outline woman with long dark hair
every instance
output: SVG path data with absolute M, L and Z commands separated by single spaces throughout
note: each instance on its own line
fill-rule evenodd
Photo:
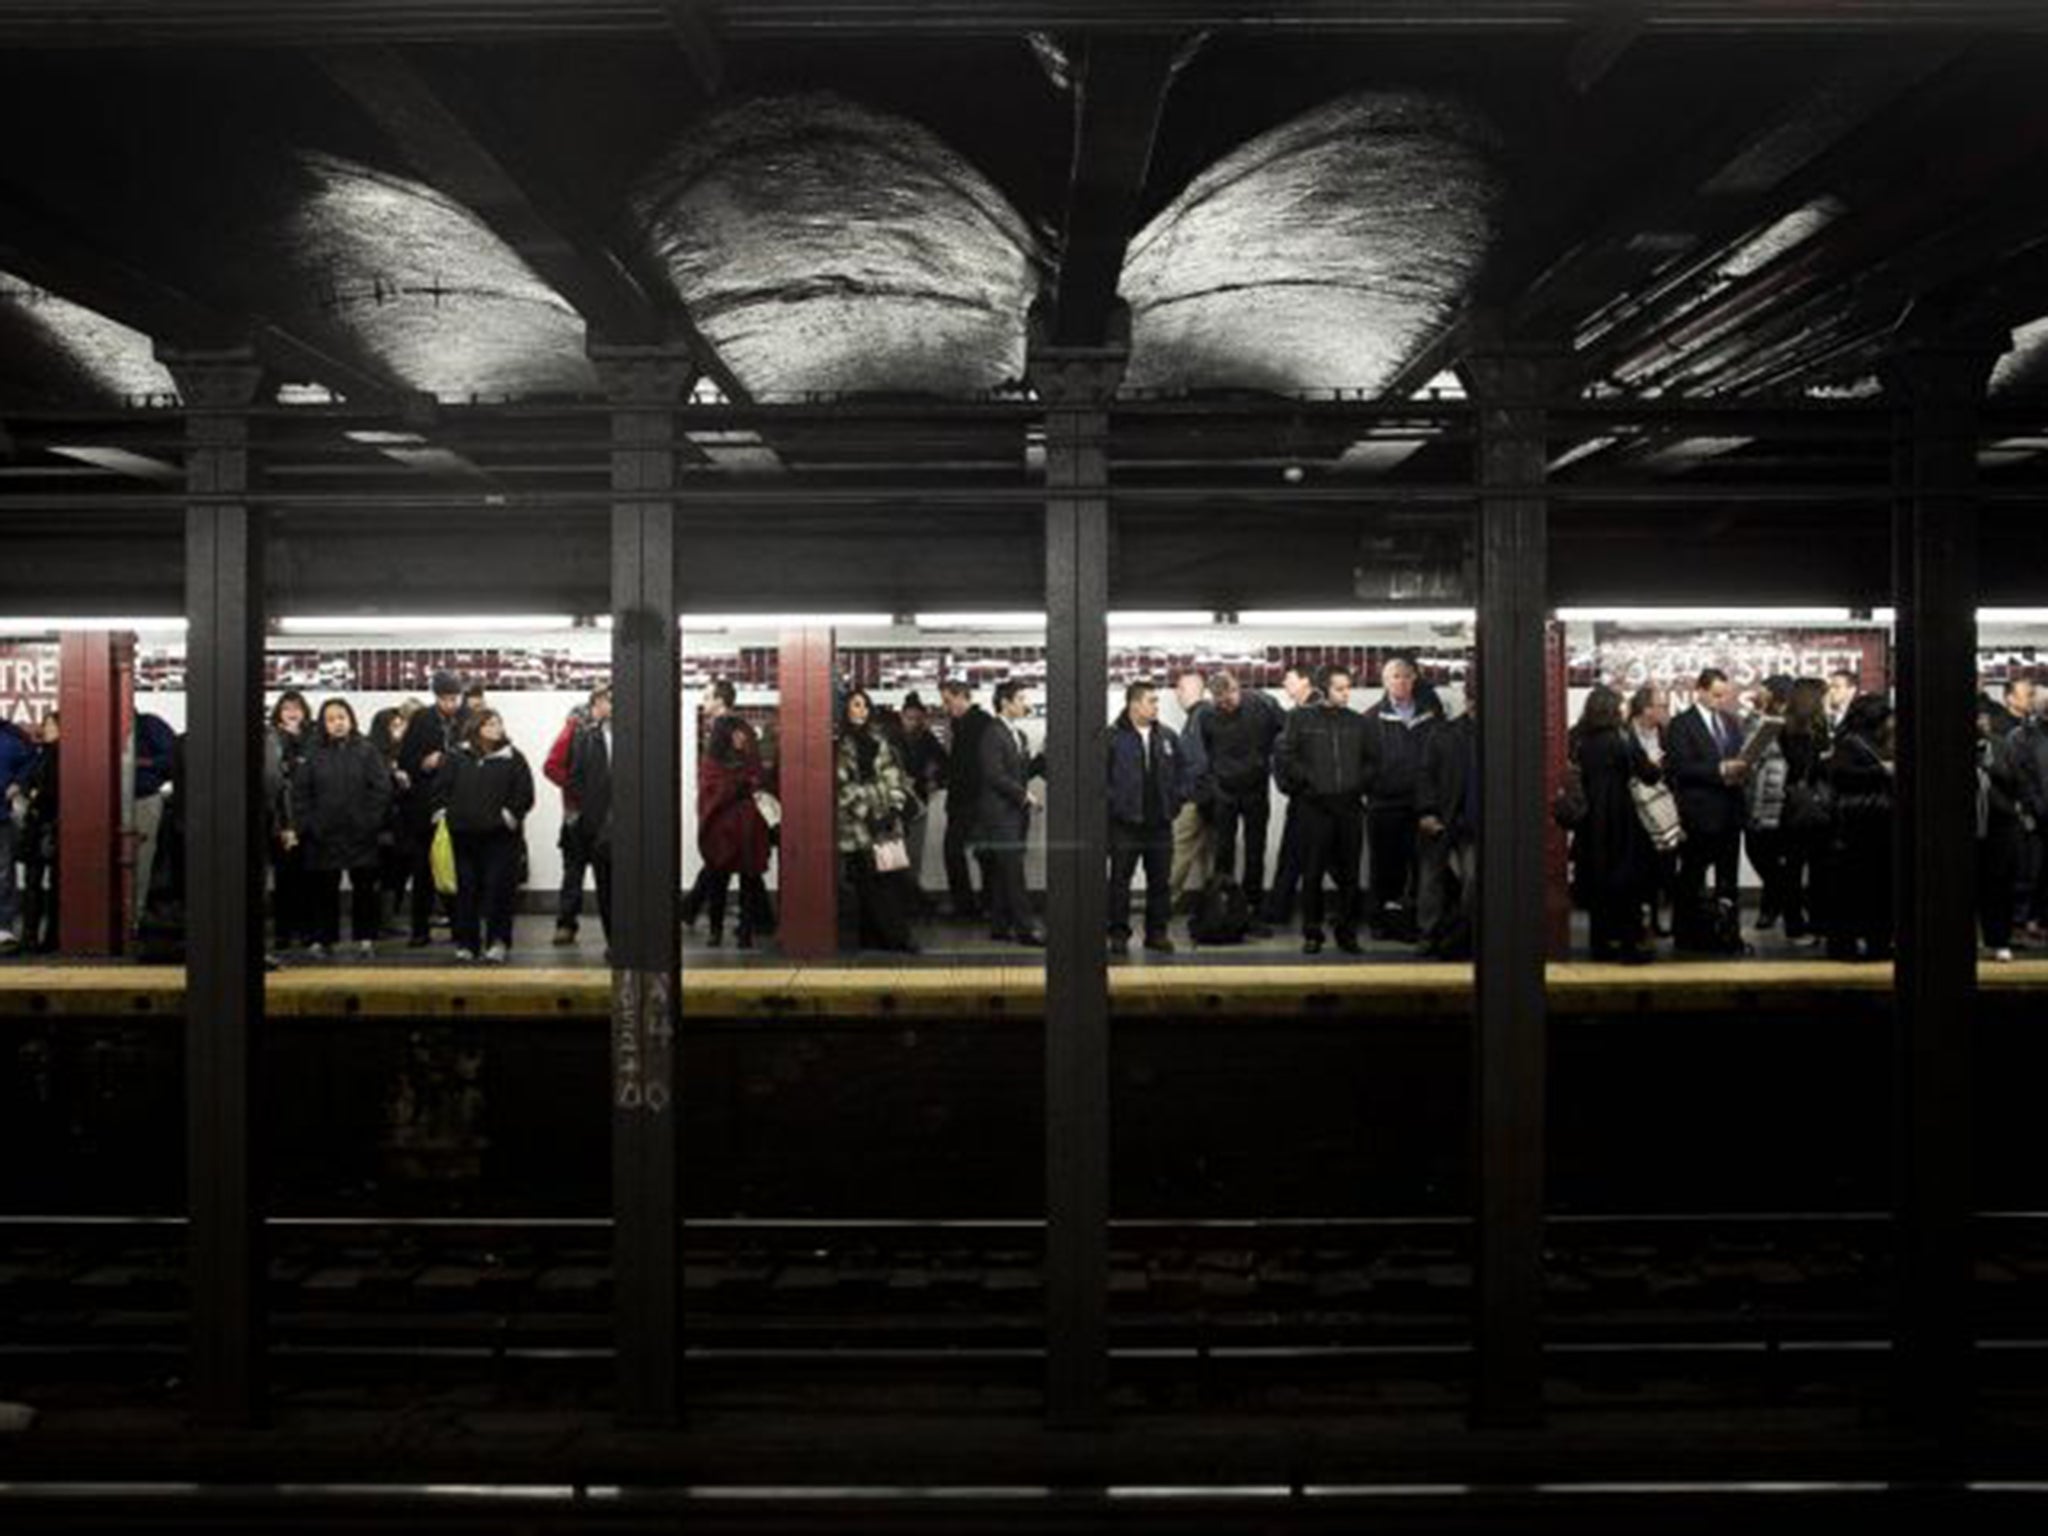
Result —
M 1643 929 L 1643 913 L 1654 894 L 1657 871 L 1656 852 L 1637 810 L 1631 783 L 1657 783 L 1663 774 L 1626 729 L 1621 698 L 1612 688 L 1594 687 L 1569 738 L 1569 752 L 1580 773 L 1587 810 L 1572 839 L 1572 891 L 1575 901 L 1590 913 L 1592 957 L 1630 964 L 1647 963 L 1652 957 Z
M 453 841 L 458 877 L 453 927 L 457 959 L 505 963 L 512 945 L 514 903 L 524 851 L 523 825 L 536 800 L 531 766 L 510 740 L 501 714 L 485 707 L 471 719 L 461 745 L 445 758 L 441 771 L 448 825 Z
M 1828 778 L 1834 797 L 1827 900 L 1828 954 L 1837 959 L 1889 960 L 1893 948 L 1892 855 L 1894 816 L 1894 783 L 1892 763 L 1892 711 L 1884 698 L 1860 694 L 1848 707 L 1828 759 Z
M 708 916 L 708 944 L 722 945 L 727 891 L 735 875 L 741 891 L 735 942 L 741 950 L 754 947 L 756 913 L 767 906 L 765 876 L 771 853 L 771 830 L 756 797 L 770 788 L 757 736 L 750 722 L 735 712 L 714 718 L 705 751 L 698 763 L 698 847 L 704 860 L 705 878 L 699 883 Z
M 837 755 L 837 843 L 845 885 L 851 893 L 850 912 L 859 947 L 913 953 L 916 948 L 906 915 L 907 849 L 903 846 L 904 822 L 911 793 L 907 774 L 896 752 L 872 722 L 873 704 L 865 690 L 855 689 L 844 701 Z M 903 869 L 881 868 L 884 845 L 904 852 Z
M 355 712 L 346 700 L 332 697 L 321 706 L 319 735 L 299 770 L 297 813 L 313 907 L 313 957 L 323 958 L 340 943 L 340 884 L 345 874 L 351 887 L 351 934 L 362 958 L 372 958 L 382 925 L 380 838 L 388 828 L 391 806 L 391 778 L 382 752 L 358 732 Z
M 1786 761 L 1785 801 L 1781 820 L 1783 930 L 1789 942 L 1802 947 L 1814 945 L 1824 924 L 1822 912 L 1822 873 L 1832 822 L 1831 798 L 1826 783 L 1830 733 L 1826 711 L 1826 684 L 1815 677 L 1794 680 L 1779 742 Z

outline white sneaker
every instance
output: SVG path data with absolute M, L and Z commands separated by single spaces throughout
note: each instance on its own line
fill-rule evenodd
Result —
M 493 943 L 485 950 L 483 958 L 487 963 L 496 964 L 503 964 L 508 961 L 509 955 L 507 946 L 501 943 Z
M 0 929 L 0 953 L 12 953 L 20 949 L 20 942 L 18 936 L 11 931 Z
M 458 947 L 454 952 L 454 956 L 457 961 L 464 962 L 474 961 L 477 957 L 474 951 L 466 948 Z
M 376 949 L 375 940 L 362 940 L 356 946 L 358 955 L 365 960 L 369 960 L 375 957 Z
M 306 947 L 306 954 L 309 959 L 316 961 L 325 961 L 329 955 L 328 947 L 323 943 L 315 942 Z
M 1995 962 L 2011 962 L 2015 959 L 2012 949 L 2000 947 L 1990 951 L 1988 958 Z

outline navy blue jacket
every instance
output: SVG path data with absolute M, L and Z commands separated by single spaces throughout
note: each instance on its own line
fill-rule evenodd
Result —
M 1111 820 L 1132 827 L 1148 825 L 1144 814 L 1144 755 L 1141 735 L 1124 714 L 1111 729 L 1107 755 L 1108 803 Z M 1170 825 L 1186 801 L 1187 786 L 1182 738 L 1161 722 L 1152 726 L 1160 819 L 1150 825 L 1156 829 Z
M 152 714 L 144 713 L 136 716 L 134 722 L 135 751 L 133 792 L 137 799 L 157 794 L 171 778 L 173 757 L 176 749 L 176 733 L 166 721 Z
M 38 749 L 13 725 L 0 720 L 0 824 L 7 824 L 12 818 L 11 805 L 6 791 L 19 781 L 26 779 Z

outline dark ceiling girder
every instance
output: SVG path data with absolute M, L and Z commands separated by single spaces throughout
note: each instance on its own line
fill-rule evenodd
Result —
M 16 276 L 145 334 L 158 344 L 206 350 L 249 343 L 284 380 L 317 382 L 355 401 L 398 400 L 412 393 L 399 379 L 342 357 L 271 321 L 226 313 L 159 273 L 143 270 L 42 210 L 30 196 L 0 185 L 0 264 Z
M 594 342 L 653 346 L 672 339 L 687 347 L 698 368 L 731 399 L 746 400 L 748 393 L 695 326 L 680 301 L 642 281 L 629 262 L 556 185 L 526 164 L 485 106 L 446 74 L 435 76 L 400 51 L 374 48 L 321 48 L 314 56 L 322 70 L 383 132 L 423 179 L 470 209 L 583 317 Z
M 673 0 L 416 0 L 292 0 L 287 4 L 231 0 L 13 0 L 0 11 L 0 46 L 100 47 L 169 44 L 318 46 L 367 42 L 505 42 L 563 37 L 646 38 L 674 31 Z M 1220 28 L 1253 23 L 1263 32 L 1299 28 L 1316 34 L 1499 34 L 1505 30 L 1583 32 L 1590 0 L 1460 0 L 1456 4 L 1397 0 L 1284 0 L 1255 6 L 1218 0 L 864 0 L 748 0 L 723 8 L 719 29 L 728 39 L 907 35 L 998 37 L 1038 31 L 1075 33 Z M 1873 32 L 1906 28 L 2048 28 L 2048 15 L 2035 0 L 1643 0 L 1639 8 L 1645 29 L 1680 33 L 1775 32 Z
M 1049 335 L 1058 346 L 1092 346 L 1107 343 L 1128 244 L 1134 231 L 1168 88 L 1183 54 L 1184 40 L 1171 36 L 1099 37 L 1083 41 L 1071 54 L 1074 106 L 1074 135 L 1057 279 L 1051 295 Z
M 723 54 L 707 13 L 710 8 L 706 0 L 664 0 L 676 41 L 693 75 L 707 97 L 716 97 L 722 88 L 724 76 Z

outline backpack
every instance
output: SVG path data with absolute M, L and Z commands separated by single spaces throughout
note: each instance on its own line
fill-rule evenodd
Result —
M 1239 944 L 1247 938 L 1251 925 L 1250 909 L 1242 888 L 1233 880 L 1226 876 L 1217 878 L 1204 888 L 1188 921 L 1190 939 L 1198 946 Z
M 1552 818 L 1556 825 L 1566 831 L 1576 830 L 1585 822 L 1589 814 L 1589 804 L 1586 797 L 1582 773 L 1576 761 L 1568 761 L 1552 804 Z
M 1677 950 L 1716 955 L 1741 955 L 1749 952 L 1749 947 L 1742 935 L 1739 911 L 1735 904 L 1719 897 L 1704 894 L 1695 906 L 1680 911 L 1674 915 L 1674 946 Z

